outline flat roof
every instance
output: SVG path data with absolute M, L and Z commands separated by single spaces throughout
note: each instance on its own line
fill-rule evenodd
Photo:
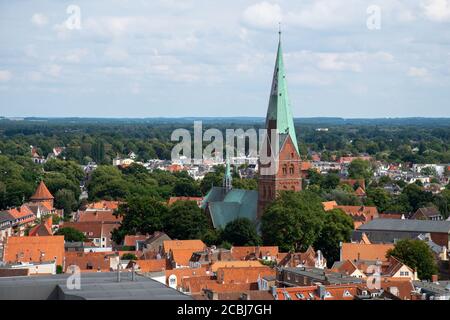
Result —
M 19 299 L 55 299 L 64 300 L 71 299 L 94 300 L 192 300 L 192 298 L 180 292 L 152 279 L 136 274 L 135 281 L 131 281 L 131 273 L 127 272 L 121 272 L 121 282 L 117 282 L 117 272 L 105 272 L 99 273 L 95 272 L 93 273 L 81 273 L 81 281 L 80 290 L 72 290 L 67 287 L 67 279 L 71 274 L 54 275 L 50 276 L 38 276 L 10 277 L 0 278 L 0 300 Z
M 450 233 L 450 221 L 439 221 L 419 220 L 385 219 L 375 219 L 361 226 L 356 230 L 363 231 L 398 231 L 409 232 L 446 233 Z

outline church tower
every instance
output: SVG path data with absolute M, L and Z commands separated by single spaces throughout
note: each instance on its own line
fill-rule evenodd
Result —
M 281 42 L 281 32 L 280 30 L 277 56 L 275 65 L 266 121 L 267 137 L 265 143 L 267 147 L 267 156 L 272 158 L 274 162 L 275 170 L 264 170 L 267 165 L 262 163 L 260 150 L 260 169 L 258 185 L 258 219 L 261 218 L 267 205 L 275 200 L 280 191 L 301 191 L 302 187 L 301 178 L 301 162 L 291 108 L 288 95 Z M 277 130 L 278 144 L 271 140 L 271 130 Z

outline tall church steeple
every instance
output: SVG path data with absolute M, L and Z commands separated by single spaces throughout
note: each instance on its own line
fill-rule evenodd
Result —
M 281 37 L 281 28 L 279 31 L 279 38 L 277 54 L 273 77 L 269 103 L 266 120 L 266 127 L 268 130 L 277 129 L 280 134 L 289 134 L 296 149 L 299 153 L 293 118 L 288 94 L 286 76 L 284 66 Z
M 272 159 L 276 159 L 271 164 L 276 166 L 276 170 L 272 170 L 270 165 L 268 172 L 264 170 L 267 165 L 260 162 L 260 167 L 258 183 L 258 218 L 261 218 L 264 213 L 266 207 L 275 200 L 281 191 L 292 191 L 297 192 L 302 190 L 301 169 L 301 161 L 291 108 L 288 95 L 286 78 L 284 66 L 281 39 L 281 31 L 280 29 L 277 55 L 273 77 L 269 103 L 266 121 L 266 127 L 268 134 L 265 143 L 270 144 L 268 156 L 271 154 L 271 150 L 278 154 Z M 277 129 L 279 145 L 271 143 L 272 129 Z

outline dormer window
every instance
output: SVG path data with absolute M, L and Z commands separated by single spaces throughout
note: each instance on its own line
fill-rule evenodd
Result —
M 351 297 L 352 296 L 348 290 L 345 290 L 343 296 L 344 297 Z
M 330 292 L 328 291 L 326 291 L 325 296 L 325 298 L 331 298 L 332 296 Z

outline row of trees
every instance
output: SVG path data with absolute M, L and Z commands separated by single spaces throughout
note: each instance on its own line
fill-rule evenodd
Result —
M 171 173 L 167 171 L 157 170 L 150 172 L 143 166 L 135 163 L 128 167 L 123 169 L 118 169 L 117 167 L 105 165 L 100 166 L 93 172 L 87 185 L 90 200 L 109 199 L 123 200 L 131 196 L 139 195 L 158 198 L 161 200 L 166 200 L 172 196 L 188 196 L 193 197 L 205 195 L 210 190 L 212 186 L 221 186 L 225 169 L 221 166 L 216 167 L 214 172 L 207 173 L 204 179 L 200 182 L 196 181 L 185 172 L 179 172 Z M 233 176 L 233 185 L 235 188 L 256 189 L 257 185 L 256 179 L 240 179 L 238 174 L 234 171 Z
M 142 160 L 155 159 L 169 159 L 173 144 L 170 140 L 171 133 L 178 128 L 185 128 L 192 131 L 192 120 L 182 120 L 163 121 L 158 119 L 135 121 L 74 119 L 62 119 L 42 122 L 30 121 L 14 121 L 0 120 L 0 149 L 3 154 L 29 156 L 29 145 L 37 146 L 39 154 L 46 156 L 56 146 L 67 147 L 63 155 L 69 160 L 85 163 L 93 160 L 100 164 L 109 164 L 116 155 L 125 155 L 132 151 Z M 299 147 L 303 157 L 307 156 L 309 150 L 322 152 L 322 160 L 328 160 L 347 154 L 367 153 L 379 159 L 394 162 L 433 163 L 450 163 L 450 127 L 443 122 L 435 123 L 418 122 L 412 123 L 398 123 L 391 125 L 388 121 L 374 125 L 367 123 L 343 123 L 338 119 L 321 123 L 319 118 L 317 121 L 297 122 L 297 135 L 302 142 Z M 258 129 L 263 126 L 263 121 L 248 120 L 232 121 L 208 121 L 204 120 L 204 130 L 212 127 L 220 130 L 241 128 L 245 130 L 252 128 Z M 329 132 L 316 132 L 316 127 L 324 125 L 329 128 Z
M 44 180 L 49 190 L 55 196 L 55 207 L 69 213 L 76 209 L 79 204 L 78 200 L 80 193 L 80 181 L 83 180 L 84 174 L 80 167 L 76 162 L 70 161 L 64 161 L 55 159 L 47 162 L 43 167 L 32 162 L 30 158 L 21 156 L 9 157 L 0 155 L 0 209 L 5 209 L 10 207 L 19 206 L 31 197 L 40 181 Z

